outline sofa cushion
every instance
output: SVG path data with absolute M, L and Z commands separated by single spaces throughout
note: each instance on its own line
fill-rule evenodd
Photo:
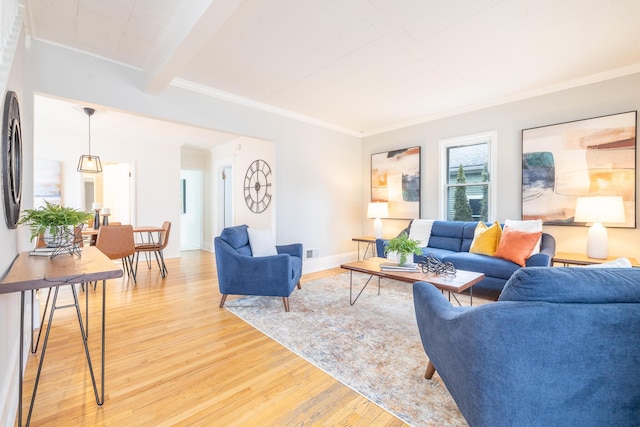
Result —
M 477 226 L 479 222 L 477 221 L 471 221 L 469 222 L 465 222 L 463 232 L 461 247 L 460 251 L 465 252 L 469 252 L 472 243 L 475 236 L 475 231 Z
M 502 233 L 502 228 L 497 221 L 490 226 L 488 226 L 482 222 L 478 223 L 475 230 L 474 237 L 469 252 L 493 256 L 497 249 Z
M 526 265 L 526 260 L 532 253 L 535 246 L 540 239 L 542 232 L 529 232 L 521 231 L 505 225 L 498 247 L 495 253 L 495 257 L 502 258 L 514 262 L 523 267 Z
M 445 257 L 457 253 L 456 251 L 453 251 L 445 249 L 435 248 L 430 247 L 426 247 L 422 249 L 422 251 L 425 257 L 430 254 L 431 254 L 435 256 L 441 260 Z
M 507 282 L 499 298 L 500 301 L 541 301 L 555 303 L 640 303 L 640 269 L 632 268 L 600 268 L 550 267 L 527 267 L 518 270 Z
M 457 252 L 461 250 L 461 244 L 465 222 L 457 221 L 434 221 L 431 231 L 431 235 L 428 246 L 432 248 L 444 249 Z
M 500 258 L 485 255 L 466 252 L 453 252 L 443 256 L 441 259 L 445 262 L 452 262 L 456 269 L 479 272 L 483 273 L 487 276 L 508 280 L 512 275 L 520 266 L 510 261 Z
M 247 225 L 240 225 L 226 228 L 221 231 L 220 238 L 223 240 L 239 253 L 243 255 L 251 256 L 252 255 L 247 231 L 248 227 Z

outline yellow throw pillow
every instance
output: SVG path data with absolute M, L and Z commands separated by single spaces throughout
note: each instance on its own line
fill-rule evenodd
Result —
M 497 221 L 490 226 L 488 226 L 481 221 L 480 221 L 475 229 L 474 236 L 469 252 L 493 256 L 497 249 L 502 233 L 502 229 L 500 225 Z
M 526 263 L 526 259 L 531 255 L 538 240 L 543 232 L 528 232 L 517 230 L 506 225 L 494 256 L 508 260 L 524 267 Z

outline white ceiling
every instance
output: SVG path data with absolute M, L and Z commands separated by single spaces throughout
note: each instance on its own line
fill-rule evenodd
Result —
M 31 37 L 80 50 L 142 69 L 146 78 L 144 90 L 155 94 L 171 83 L 193 85 L 263 107 L 294 113 L 352 132 L 370 134 L 481 107 L 640 70 L 640 0 L 216 0 L 27 0 L 27 26 Z

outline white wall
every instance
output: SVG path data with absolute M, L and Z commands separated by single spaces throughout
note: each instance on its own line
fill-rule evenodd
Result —
M 20 293 L 0 295 L 0 426 L 13 426 L 13 422 L 17 409 L 19 367 L 18 363 L 19 349 Z M 31 189 L 33 185 L 32 167 L 33 161 L 32 141 L 33 105 L 29 96 L 28 82 L 25 82 L 25 67 L 24 34 L 20 34 L 16 51 L 8 73 L 8 79 L 2 89 L 2 104 L 7 90 L 16 92 L 19 102 L 22 128 L 23 146 L 23 167 L 22 208 L 28 208 L 33 207 L 33 193 Z M 0 277 L 4 277 L 14 259 L 20 250 L 24 250 L 28 240 L 28 232 L 8 228 L 4 216 L 4 202 L 0 196 L 0 203 L 2 211 L 0 218 Z M 25 340 L 30 340 L 29 332 L 26 328 Z M 25 308 L 26 313 L 30 313 L 30 305 Z M 7 59 L 11 59 L 11 55 L 7 53 Z M 0 76 L 5 77 L 3 69 Z
M 363 204 L 369 200 L 370 182 L 370 154 L 378 152 L 418 145 L 422 147 L 422 192 L 421 197 L 423 218 L 437 218 L 437 198 L 441 196 L 437 185 L 439 172 L 438 143 L 440 139 L 460 136 L 495 130 L 498 134 L 498 193 L 497 220 L 521 218 L 521 184 L 522 144 L 521 133 L 523 129 L 640 109 L 640 74 L 627 76 L 519 101 L 405 128 L 363 139 L 362 163 L 363 167 L 361 178 L 364 184 L 361 199 Z M 640 259 L 640 229 L 609 228 L 610 255 L 627 256 Z M 587 227 L 577 227 L 545 226 L 544 230 L 556 237 L 557 251 L 585 253 Z M 399 232 L 409 221 L 384 220 L 385 231 Z M 365 219 L 363 214 L 363 234 L 371 230 L 372 221 Z M 636 200 L 636 219 L 639 208 Z M 636 172 L 636 185 L 638 185 L 638 176 Z
M 99 153 L 95 149 L 97 136 L 95 130 L 92 130 L 92 153 L 99 155 L 102 162 L 131 163 L 134 186 L 133 190 L 134 196 L 131 222 L 135 225 L 162 225 L 164 220 L 172 221 L 172 234 L 180 236 L 180 199 L 179 195 L 180 173 L 180 148 L 178 144 L 172 145 L 133 140 L 123 130 L 121 138 L 101 143 L 99 147 Z M 86 120 L 79 111 L 80 124 L 83 131 L 79 137 L 72 132 L 65 138 L 34 134 L 35 157 L 39 159 L 60 160 L 65 204 L 76 207 L 82 207 L 82 175 L 76 171 L 77 159 L 87 146 Z M 165 252 L 165 258 L 179 257 L 179 239 L 170 239 Z M 92 119 L 92 129 L 100 118 L 100 114 L 96 114 Z
M 275 154 L 273 162 L 277 183 L 275 204 L 277 211 L 275 218 L 276 241 L 280 243 L 301 242 L 306 247 L 318 248 L 321 257 L 329 257 L 329 262 L 335 265 L 345 256 L 355 255 L 355 245 L 350 238 L 361 233 L 361 144 L 358 138 L 270 113 L 174 87 L 169 87 L 156 97 L 141 91 L 143 76 L 140 71 L 37 41 L 32 41 L 29 53 L 34 65 L 32 69 L 34 89 L 39 93 L 98 105 L 164 120 L 168 120 L 274 142 Z M 162 182 L 167 179 L 173 182 L 169 188 L 156 183 L 158 170 L 142 164 L 141 155 L 155 145 L 150 142 L 143 148 L 135 148 L 131 156 L 136 159 L 138 195 L 159 188 L 166 194 L 178 194 L 180 160 L 179 149 L 159 147 L 153 159 L 162 159 Z M 159 222 L 178 214 L 167 211 L 165 201 L 141 200 L 138 206 L 138 221 Z M 247 165 L 235 167 L 235 173 L 244 176 Z M 142 211 L 151 202 L 155 212 Z M 311 263 L 306 263 L 305 269 L 320 267 Z

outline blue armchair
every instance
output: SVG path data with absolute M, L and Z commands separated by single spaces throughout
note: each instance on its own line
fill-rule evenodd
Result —
M 418 281 L 414 285 L 414 301 L 417 321 L 424 350 L 457 404 L 470 426 L 587 426 L 640 425 L 640 269 L 531 267 L 518 270 L 508 282 L 497 302 L 473 307 L 453 307 L 435 286 Z M 425 378 L 435 372 L 428 368 Z
M 289 304 L 288 297 L 296 286 L 300 289 L 300 279 L 302 272 L 302 259 L 303 249 L 302 244 L 293 244 L 276 246 L 277 255 L 258 257 L 253 258 L 246 225 L 225 228 L 214 240 L 215 254 L 219 288 L 222 295 L 220 307 L 223 307 L 228 294 L 239 295 L 279 296 L 283 298 L 285 310 L 289 312 Z

